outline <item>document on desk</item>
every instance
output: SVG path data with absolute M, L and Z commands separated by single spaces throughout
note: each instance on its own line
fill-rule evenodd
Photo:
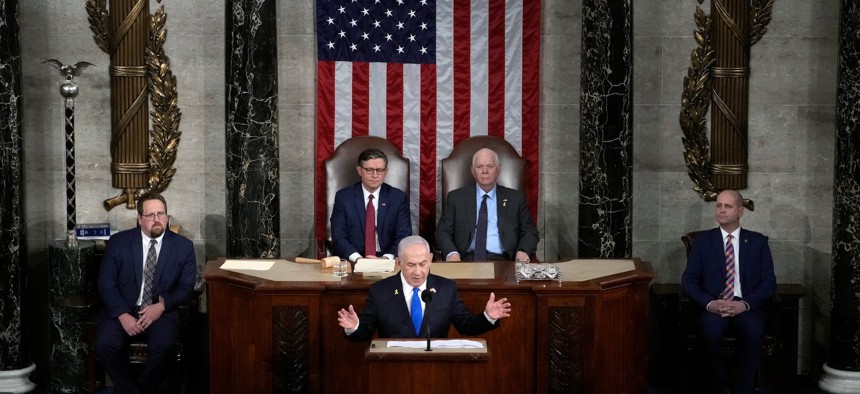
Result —
M 380 259 L 375 259 L 361 258 L 357 260 L 353 271 L 357 273 L 369 273 L 390 272 L 394 270 L 395 262 L 396 261 L 384 258 Z
M 226 270 L 245 270 L 266 271 L 272 268 L 275 262 L 274 260 L 225 260 L 224 264 L 219 268 Z
M 460 339 L 454 339 L 452 340 L 431 340 L 431 348 L 466 349 L 478 349 L 483 348 L 483 344 L 477 341 Z M 387 347 L 395 347 L 416 348 L 420 349 L 426 346 L 426 341 L 395 341 L 391 340 L 387 342 Z

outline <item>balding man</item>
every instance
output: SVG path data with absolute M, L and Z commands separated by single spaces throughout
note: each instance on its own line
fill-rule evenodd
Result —
M 497 153 L 484 147 L 473 154 L 471 171 L 476 183 L 450 192 L 436 230 L 436 241 L 446 261 L 529 261 L 530 255 L 535 249 L 539 240 L 538 233 L 522 192 L 499 185 L 496 182 L 502 168 Z
M 699 328 L 706 342 L 713 370 L 714 388 L 724 393 L 729 387 L 722 356 L 721 340 L 725 331 L 730 328 L 742 339 L 740 375 L 731 393 L 753 393 L 754 379 L 761 355 L 764 326 L 762 307 L 767 304 L 775 293 L 776 285 L 773 260 L 766 235 L 740 228 L 740 219 L 744 212 L 742 195 L 735 190 L 725 190 L 718 195 L 715 208 L 715 215 L 720 227 L 703 232 L 697 236 L 690 251 L 682 282 L 684 292 L 704 310 L 699 321 Z

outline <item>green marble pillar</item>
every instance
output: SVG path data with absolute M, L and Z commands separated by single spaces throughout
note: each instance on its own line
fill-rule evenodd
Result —
M 77 393 L 86 391 L 87 366 L 86 361 L 89 350 L 87 346 L 87 332 L 92 320 L 92 303 L 80 301 L 97 299 L 96 282 L 97 278 L 96 265 L 92 262 L 95 249 L 93 242 L 79 241 L 77 248 L 67 248 L 62 241 L 55 241 L 49 248 L 51 307 L 51 335 L 50 382 L 51 391 L 58 393 Z

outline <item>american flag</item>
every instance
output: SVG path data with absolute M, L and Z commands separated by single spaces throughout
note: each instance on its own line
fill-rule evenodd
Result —
M 317 79 L 316 216 L 317 241 L 325 239 L 326 222 L 324 162 L 339 144 L 354 136 L 371 135 L 385 138 L 395 144 L 410 161 L 410 192 L 413 231 L 431 239 L 440 210 L 440 180 L 438 166 L 457 143 L 472 136 L 487 134 L 504 138 L 527 160 L 528 198 L 533 217 L 537 217 L 539 133 L 540 0 L 316 0 L 318 62 Z

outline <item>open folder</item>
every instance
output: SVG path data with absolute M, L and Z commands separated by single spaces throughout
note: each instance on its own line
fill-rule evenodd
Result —
M 394 269 L 395 261 L 386 258 L 372 259 L 361 258 L 357 260 L 353 271 L 357 273 L 369 273 L 392 272 Z

